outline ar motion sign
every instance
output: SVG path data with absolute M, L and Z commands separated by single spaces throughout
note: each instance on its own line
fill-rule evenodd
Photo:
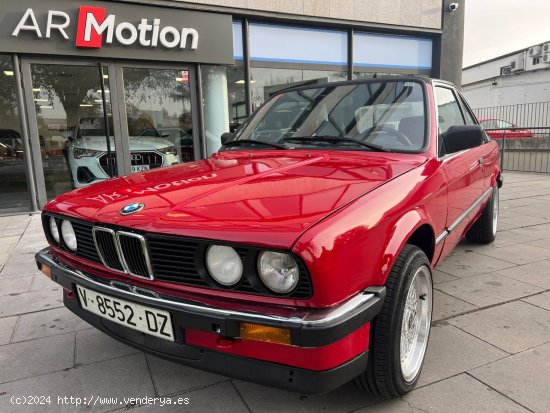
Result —
M 129 46 L 137 42 L 144 47 L 157 47 L 159 43 L 166 48 L 176 48 L 183 49 L 187 48 L 189 37 L 191 39 L 189 48 L 193 50 L 197 49 L 199 36 L 198 32 L 193 28 L 184 28 L 178 29 L 172 26 L 165 26 L 161 28 L 160 19 L 154 18 L 150 24 L 149 19 L 143 18 L 137 26 L 129 22 L 116 23 L 116 15 L 112 14 L 106 15 L 106 8 L 100 7 L 80 6 L 79 10 L 75 43 L 76 47 L 91 48 L 101 48 L 103 44 L 112 44 L 115 38 L 120 45 Z M 58 31 L 64 39 L 69 40 L 70 38 L 66 30 L 71 24 L 71 18 L 65 11 L 49 10 L 45 30 L 45 38 L 49 39 L 53 31 Z M 12 33 L 15 38 L 23 31 L 34 32 L 38 38 L 43 38 L 42 32 L 32 8 L 28 8 Z M 105 32 L 105 40 L 102 38 Z

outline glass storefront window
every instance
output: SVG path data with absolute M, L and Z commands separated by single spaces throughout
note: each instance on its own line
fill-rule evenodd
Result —
M 192 121 L 189 73 L 188 69 L 162 69 L 123 67 L 123 82 L 130 150 L 132 172 L 138 172 L 164 166 L 168 166 L 194 160 L 193 129 Z
M 206 145 L 207 155 L 210 155 L 219 149 L 221 145 L 220 137 L 223 132 L 234 131 L 247 119 L 246 108 L 244 69 L 242 65 L 228 66 L 201 65 L 201 71 L 203 98 L 203 107 L 206 136 Z
M 395 69 L 402 71 L 409 71 L 413 73 L 428 73 L 432 68 L 432 54 L 433 40 L 428 38 L 354 32 L 353 47 L 354 51 L 353 56 L 355 66 L 373 69 L 375 68 L 385 72 L 395 72 Z
M 429 75 L 418 74 L 408 73 L 396 73 L 376 72 L 354 71 L 353 74 L 353 79 L 370 79 L 377 78 L 400 77 L 429 77 Z
M 37 120 L 37 126 L 40 143 L 47 198 L 51 199 L 72 189 L 82 187 L 109 178 L 109 152 L 111 159 L 112 175 L 116 175 L 114 135 L 112 120 L 108 70 L 104 69 L 104 78 L 106 91 L 107 116 L 109 120 L 109 146 L 107 143 L 99 67 L 93 66 L 36 64 L 31 64 L 32 89 Z
M 245 121 L 247 117 L 246 110 L 245 82 L 244 77 L 244 69 L 242 65 L 236 65 L 227 67 L 227 82 L 228 94 L 229 116 L 229 131 L 232 132 Z
M 25 165 L 23 144 L 20 132 L 20 122 L 15 90 L 14 73 L 11 56 L 0 55 L 0 174 L 0 208 L 6 211 L 13 210 L 27 210 L 31 209 Z
M 280 90 L 303 85 L 309 85 L 339 81 L 343 81 L 347 79 L 347 73 L 344 71 L 303 70 L 304 69 L 285 69 L 263 68 L 253 67 L 251 70 L 251 84 L 253 109 L 255 110 L 259 107 L 271 96 Z
M 353 79 L 370 79 L 377 78 L 394 77 L 411 76 L 413 75 L 407 74 L 386 73 L 378 72 L 372 72 L 354 71 L 353 74 Z

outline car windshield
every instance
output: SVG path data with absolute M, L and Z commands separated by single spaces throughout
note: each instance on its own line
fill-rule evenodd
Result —
M 383 81 L 337 85 L 326 85 L 278 93 L 242 126 L 233 140 L 226 145 L 226 149 L 241 149 L 248 146 L 257 149 L 272 149 L 277 145 L 279 149 L 304 148 L 352 150 L 407 152 L 417 152 L 425 148 L 425 108 L 423 88 L 419 82 L 383 80 Z

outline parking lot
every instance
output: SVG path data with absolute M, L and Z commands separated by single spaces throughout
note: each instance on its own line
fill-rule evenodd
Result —
M 55 411 L 72 411 L 103 412 L 128 409 L 137 412 L 161 411 L 218 412 L 432 412 L 547 412 L 550 399 L 550 175 L 518 173 L 506 173 L 501 198 L 499 233 L 493 245 L 478 246 L 463 242 L 435 271 L 434 319 L 426 363 L 417 389 L 401 399 L 384 400 L 361 392 L 351 383 L 329 394 L 310 396 L 289 393 L 192 369 L 156 358 L 119 343 L 92 328 L 63 307 L 61 289 L 36 270 L 33 254 L 45 245 L 39 215 L 0 216 L 0 387 L 0 412 Z M 127 399 L 168 396 L 172 402 L 187 398 L 188 404 L 165 407 Z M 33 399 L 45 405 L 21 405 L 26 396 L 47 396 L 51 398 Z M 92 406 L 75 406 L 77 399 Z

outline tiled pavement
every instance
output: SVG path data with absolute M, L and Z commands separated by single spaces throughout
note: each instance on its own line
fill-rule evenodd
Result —
M 384 400 L 362 393 L 351 384 L 323 396 L 303 396 L 202 372 L 153 357 L 121 344 L 98 332 L 63 308 L 60 289 L 36 271 L 32 255 L 45 244 L 38 215 L 0 217 L 0 385 L 0 412 L 53 411 L 110 411 L 127 408 L 139 412 L 161 411 L 224 412 L 418 412 L 550 412 L 550 176 L 506 173 L 501 199 L 500 231 L 494 245 L 476 246 L 463 242 L 435 272 L 434 322 L 425 367 L 417 389 L 401 399 Z M 189 404 L 176 407 L 105 405 L 91 407 L 59 405 L 56 396 L 93 397 L 142 397 L 149 396 L 188 397 Z M 12 404 L 12 396 L 51 395 L 51 405 L 33 406 Z

